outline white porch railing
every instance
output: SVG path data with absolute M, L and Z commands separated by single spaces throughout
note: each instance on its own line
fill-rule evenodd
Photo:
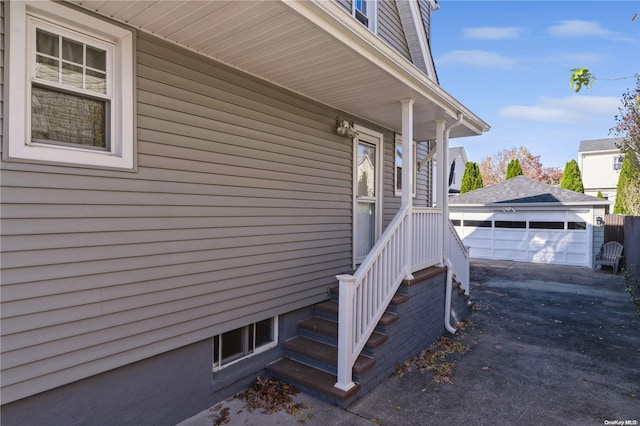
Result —
M 470 290 L 469 285 L 470 279 L 469 250 L 464 245 L 453 225 L 449 219 L 448 224 L 449 233 L 448 256 L 453 266 L 453 270 L 456 276 L 456 280 L 460 282 L 465 294 L 469 295 Z
M 336 387 L 346 391 L 354 385 L 352 381 L 352 367 L 407 273 L 406 263 L 407 253 L 404 236 L 409 225 L 408 220 L 411 209 L 406 206 L 397 214 L 354 275 L 339 275 L 340 288 L 338 324 L 338 370 Z M 411 272 L 431 266 L 441 262 L 441 236 L 442 212 L 438 209 L 423 209 L 415 208 L 413 215 L 413 237 Z
M 412 273 L 426 268 L 432 266 L 441 262 L 442 232 L 436 231 L 441 229 L 442 217 L 442 210 L 435 208 L 427 208 L 413 207 L 413 252 Z

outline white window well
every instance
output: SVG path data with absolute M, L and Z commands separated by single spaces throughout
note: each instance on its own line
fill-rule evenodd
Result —
M 277 345 L 277 317 L 260 321 L 213 337 L 213 371 L 219 370 L 240 360 L 261 352 L 263 352 Z
M 49 0 L 28 2 L 10 2 L 8 13 L 8 83 L 6 87 L 8 92 L 4 159 L 63 163 L 84 166 L 135 169 L 134 137 L 133 32 Z

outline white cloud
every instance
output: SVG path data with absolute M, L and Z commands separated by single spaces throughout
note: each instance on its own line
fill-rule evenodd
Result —
M 463 37 L 474 39 L 486 39 L 497 40 L 518 38 L 524 31 L 524 29 L 516 27 L 472 27 L 463 29 Z
M 510 119 L 529 122 L 563 124 L 571 125 L 591 122 L 601 117 L 609 117 L 612 119 L 617 112 L 620 105 L 620 99 L 615 97 L 606 97 L 573 95 L 563 98 L 540 97 L 540 102 L 536 105 L 531 106 L 517 105 L 507 106 L 500 111 L 501 115 Z
M 599 22 L 578 20 L 562 20 L 559 23 L 548 28 L 547 32 L 552 35 L 562 37 L 572 37 L 576 38 L 587 37 L 604 37 L 610 40 L 625 42 L 637 42 L 633 38 L 622 35 L 614 31 L 609 30 L 601 26 Z
M 497 68 L 508 69 L 514 67 L 516 61 L 512 59 L 495 52 L 476 50 L 456 50 L 445 53 L 435 61 L 439 65 L 450 63 L 458 63 L 487 68 Z
M 598 22 L 578 20 L 564 20 L 559 23 L 548 28 L 547 31 L 551 34 L 556 36 L 577 37 L 587 37 L 608 36 L 613 34 L 612 32 L 602 27 Z

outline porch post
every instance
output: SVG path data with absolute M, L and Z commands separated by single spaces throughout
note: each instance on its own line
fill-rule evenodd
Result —
M 413 111 L 414 99 L 404 99 L 400 101 L 402 105 L 402 193 L 401 200 L 402 208 L 408 208 L 408 215 L 406 221 L 404 239 L 404 248 L 405 254 L 404 259 L 405 279 L 413 279 L 412 271 L 413 263 L 413 248 L 412 211 L 413 175 L 416 167 L 416 162 L 413 156 Z
M 436 191 L 436 206 L 440 208 L 442 216 L 440 242 L 441 248 L 440 252 L 441 256 L 441 264 L 444 264 L 446 253 L 446 243 L 448 235 L 447 222 L 449 217 L 445 217 L 448 193 L 448 166 L 447 162 L 448 152 L 448 141 L 446 140 L 445 131 L 446 120 L 439 118 L 436 122 L 436 161 L 437 167 L 436 171 L 438 184 L 438 191 Z

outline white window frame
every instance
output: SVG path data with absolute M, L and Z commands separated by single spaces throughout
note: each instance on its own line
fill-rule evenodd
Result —
M 5 130 L 3 160 L 69 164 L 78 166 L 136 170 L 134 115 L 134 68 L 133 47 L 134 39 L 132 31 L 94 17 L 75 9 L 49 1 L 15 1 L 6 3 L 9 28 L 7 32 L 8 64 L 6 68 L 5 88 L 7 93 L 5 115 Z M 110 137 L 108 151 L 72 146 L 33 142 L 30 137 L 31 115 L 31 89 L 35 74 L 35 44 L 34 40 L 36 27 L 62 36 L 73 34 L 75 39 L 85 40 L 90 44 L 94 40 L 94 45 L 102 49 L 108 46 L 111 53 L 111 61 L 107 66 L 108 104 L 109 126 L 106 130 Z M 55 83 L 46 85 L 55 89 Z
M 398 147 L 402 148 L 402 136 L 398 134 L 395 135 L 394 152 L 394 195 L 400 197 L 402 196 L 402 191 L 398 187 L 398 170 L 397 153 Z M 412 167 L 412 178 L 413 184 L 412 193 L 412 197 L 415 198 L 417 193 L 417 166 Z M 413 152 L 413 158 L 417 160 L 417 143 L 415 140 L 412 142 Z
M 617 154 L 613 156 L 613 169 L 614 171 L 619 173 L 622 167 L 622 164 L 624 160 L 624 154 Z
M 258 321 L 253 323 L 254 335 L 252 338 L 253 342 L 253 347 L 252 351 L 235 359 L 226 363 L 223 363 L 222 356 L 222 337 L 224 333 L 214 336 L 211 341 L 214 358 L 212 360 L 212 371 L 214 372 L 219 371 L 241 361 L 273 348 L 277 346 L 278 342 L 278 316 L 266 319 L 271 319 L 272 333 L 273 338 L 272 342 L 265 344 L 255 349 L 255 325 Z M 219 340 L 219 351 L 217 364 L 215 360 L 215 340 L 216 336 Z M 234 331 L 238 329 L 243 329 L 248 330 L 251 324 L 228 331 Z
M 365 15 L 368 21 L 367 28 L 374 33 L 378 32 L 377 31 L 377 0 L 361 0 L 366 3 L 367 14 Z M 361 23 L 362 23 L 357 17 L 356 1 L 352 1 L 352 8 L 351 12 L 353 17 Z

